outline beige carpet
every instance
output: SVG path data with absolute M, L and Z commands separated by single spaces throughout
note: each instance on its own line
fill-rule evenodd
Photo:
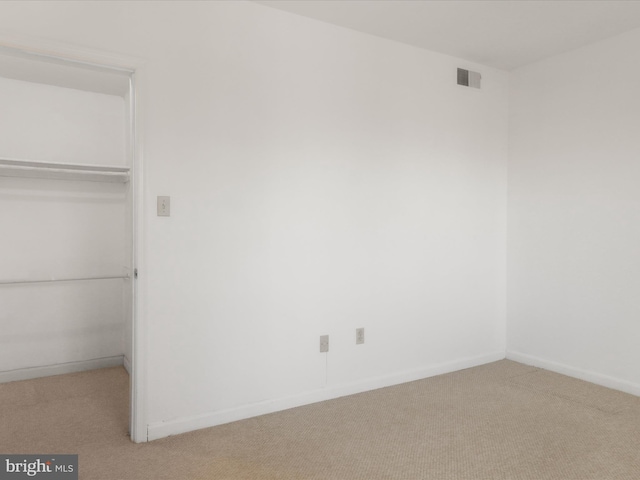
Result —
M 0 385 L 0 453 L 79 453 L 80 479 L 126 480 L 131 479 L 252 479 L 369 479 L 526 479 L 537 480 L 640 479 L 640 398 L 506 360 L 458 372 L 334 400 L 143 444 L 133 445 L 127 437 L 128 376 L 121 367 Z

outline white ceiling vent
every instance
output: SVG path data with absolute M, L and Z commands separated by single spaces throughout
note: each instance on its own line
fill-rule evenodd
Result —
M 459 85 L 471 87 L 479 89 L 481 88 L 481 73 L 458 68 L 457 71 L 457 84 Z

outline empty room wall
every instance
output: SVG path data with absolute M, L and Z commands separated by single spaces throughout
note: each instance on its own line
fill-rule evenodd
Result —
M 80 278 L 124 274 L 127 225 L 125 221 L 126 185 L 119 184 L 28 178 L 0 177 L 0 251 L 0 282 Z M 0 340 L 0 381 L 45 374 L 60 368 L 83 368 L 120 362 L 124 353 L 124 326 L 123 279 L 0 285 L 0 322 L 2 329 Z M 52 162 L 112 165 L 124 164 L 124 100 L 120 97 L 10 79 L 0 78 L 0 158 Z
M 248 2 L 84 2 L 0 3 L 0 28 L 89 48 L 136 56 L 144 60 L 144 73 L 138 79 L 140 85 L 145 189 L 144 221 L 146 266 L 138 281 L 146 303 L 149 439 L 498 359 L 504 357 L 507 121 L 507 73 L 318 22 Z M 483 75 L 483 90 L 456 86 L 456 67 L 478 69 Z M 171 195 L 171 218 L 155 216 L 157 195 Z M 330 353 L 320 355 L 318 343 L 320 334 L 330 334 Z M 355 346 L 355 327 L 366 327 L 366 344 Z
M 508 245 L 508 356 L 634 393 L 640 394 L 639 303 L 640 279 L 640 192 L 638 185 L 640 173 L 640 97 L 638 93 L 640 32 L 637 30 L 515 71 L 511 76 Z

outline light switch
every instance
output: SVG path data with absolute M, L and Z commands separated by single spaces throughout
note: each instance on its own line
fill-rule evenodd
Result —
M 170 196 L 157 196 L 157 216 L 170 216 Z

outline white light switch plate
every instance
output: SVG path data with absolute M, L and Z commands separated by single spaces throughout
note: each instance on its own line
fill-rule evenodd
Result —
M 170 196 L 157 196 L 157 216 L 170 216 Z

